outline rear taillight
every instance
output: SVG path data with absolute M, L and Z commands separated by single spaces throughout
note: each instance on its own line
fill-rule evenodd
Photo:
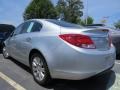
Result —
M 95 47 L 95 46 L 92 40 L 89 36 L 85 35 L 77 34 L 62 34 L 64 35 L 59 35 L 60 38 L 69 43 L 73 45 L 78 47 L 90 49 L 94 49 Z

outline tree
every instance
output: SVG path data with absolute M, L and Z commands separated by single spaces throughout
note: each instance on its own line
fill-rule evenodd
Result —
M 66 2 L 63 0 L 58 0 L 57 7 L 56 5 L 56 10 L 58 15 L 61 13 L 65 13 L 66 6 Z
M 58 0 L 58 1 L 56 8 L 58 16 L 60 13 L 64 13 L 65 18 L 63 19 L 66 21 L 74 23 L 79 23 L 80 19 L 80 18 L 83 14 L 83 12 L 81 11 L 83 8 L 83 2 L 80 0 Z
M 90 16 L 88 16 L 86 21 L 86 19 L 80 21 L 81 26 L 82 25 L 86 25 L 87 23 L 87 25 L 92 24 L 94 23 L 94 19 Z
M 87 24 L 93 24 L 94 20 L 92 17 L 88 16 L 87 19 Z
M 47 19 L 52 18 L 56 18 L 57 14 L 53 5 L 51 1 L 49 0 L 33 0 L 26 9 L 23 16 L 24 20 L 35 18 L 45 18 Z
M 113 25 L 117 28 L 115 29 L 120 29 L 120 20 L 119 20 Z

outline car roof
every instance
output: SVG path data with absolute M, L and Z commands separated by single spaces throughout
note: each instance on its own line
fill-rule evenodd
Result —
M 33 21 L 44 22 L 48 22 L 58 26 L 66 27 L 69 28 L 67 27 L 72 28 L 83 28 L 81 25 L 68 22 L 62 20 L 52 19 L 30 19 L 25 22 L 29 21 Z M 61 22 L 61 23 L 60 24 L 60 22 Z

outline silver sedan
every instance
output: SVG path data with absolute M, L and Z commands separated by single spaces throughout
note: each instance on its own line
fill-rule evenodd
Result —
M 114 65 L 115 57 L 115 49 L 111 41 L 109 33 L 109 30 L 102 28 L 86 28 L 79 25 L 74 24 L 63 21 L 56 20 L 50 19 L 33 19 L 31 20 L 25 21 L 25 22 L 19 25 L 16 29 L 4 43 L 3 54 L 4 57 L 7 58 L 12 57 L 22 63 L 30 67 L 34 78 L 38 83 L 42 85 L 46 84 L 50 82 L 52 78 L 66 79 L 75 80 L 79 80 L 91 77 L 93 76 L 109 69 Z

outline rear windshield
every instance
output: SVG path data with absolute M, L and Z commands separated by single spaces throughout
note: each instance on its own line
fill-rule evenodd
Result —
M 64 21 L 55 20 L 49 19 L 47 21 L 55 24 L 63 27 L 72 28 L 84 28 L 82 26 L 75 24 Z

